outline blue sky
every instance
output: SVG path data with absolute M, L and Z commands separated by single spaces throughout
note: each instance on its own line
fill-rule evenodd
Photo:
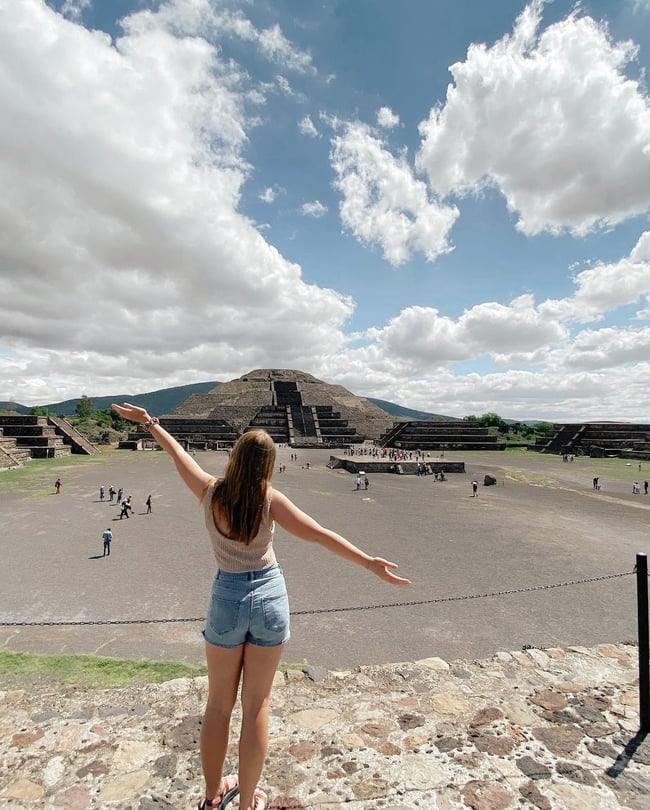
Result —
M 643 0 L 564 2 L 453 0 L 323 0 L 170 0 L 164 1 L 30 0 L 18 4 L 0 1 L 0 98 L 6 119 L 0 130 L 0 179 L 6 191 L 0 213 L 0 397 L 32 405 L 80 396 L 143 391 L 211 379 L 226 381 L 257 367 L 296 368 L 364 395 L 454 417 L 495 411 L 506 418 L 650 420 L 650 115 L 646 72 L 650 47 L 650 2 Z

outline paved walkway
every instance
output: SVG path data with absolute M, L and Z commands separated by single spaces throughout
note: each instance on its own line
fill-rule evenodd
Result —
M 487 657 L 504 648 L 586 646 L 636 638 L 635 581 L 631 573 L 637 551 L 648 552 L 650 497 L 631 494 L 631 481 L 645 474 L 621 461 L 577 459 L 573 464 L 535 454 L 447 454 L 465 460 L 467 472 L 440 483 L 429 477 L 372 475 L 369 490 L 354 491 L 354 475 L 327 467 L 328 451 L 298 451 L 298 462 L 291 462 L 288 449 L 279 451 L 288 471 L 275 475 L 275 484 L 315 517 L 373 553 L 395 560 L 414 583 L 410 588 L 394 588 L 316 548 L 277 531 L 277 551 L 287 577 L 292 599 L 293 625 L 284 660 L 334 668 L 440 656 L 447 660 Z M 149 620 L 203 618 L 214 565 L 197 504 L 179 482 L 173 465 L 164 453 L 115 451 L 91 458 L 48 462 L 32 468 L 23 487 L 10 487 L 12 472 L 0 473 L 1 533 L 0 622 L 90 622 L 77 627 L 0 627 L 0 643 L 5 649 L 97 653 L 116 656 L 163 658 L 202 662 L 201 622 L 153 623 Z M 117 506 L 98 500 L 99 485 L 121 487 L 135 499 L 135 516 L 119 521 Z M 196 459 L 217 474 L 223 467 L 225 453 L 198 453 Z M 482 481 L 486 471 L 497 476 L 498 486 L 479 487 L 478 498 L 471 497 L 471 479 Z M 111 558 L 102 558 L 101 534 L 108 525 L 115 532 Z M 62 495 L 54 496 L 52 483 L 59 474 L 63 482 Z M 153 514 L 145 515 L 144 500 L 153 494 Z M 604 488 L 594 493 L 592 475 L 599 474 Z M 143 624 L 105 624 L 101 622 L 142 620 Z M 550 589 L 541 587 L 565 582 L 578 583 Z

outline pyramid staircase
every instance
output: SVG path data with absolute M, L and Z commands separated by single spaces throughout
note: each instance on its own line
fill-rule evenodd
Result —
M 100 451 L 81 434 L 66 420 L 48 416 L 26 415 L 0 415 L 0 467 L 4 468 L 18 466 L 29 459 L 40 458 L 59 458 L 72 454 L 92 454 Z

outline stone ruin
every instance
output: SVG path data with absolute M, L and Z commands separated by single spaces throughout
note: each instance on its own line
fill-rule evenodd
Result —
M 0 469 L 13 468 L 32 458 L 59 458 L 73 453 L 90 455 L 100 452 L 98 448 L 74 428 L 72 424 L 65 418 L 50 416 L 0 414 Z
M 247 373 L 238 379 L 218 385 L 209 393 L 193 394 L 171 413 L 161 418 L 161 424 L 185 446 L 196 449 L 207 449 L 230 446 L 245 431 L 257 428 L 265 429 L 277 443 L 285 443 L 295 447 L 339 447 L 377 439 L 392 427 L 393 420 L 390 415 L 366 399 L 356 396 L 342 386 L 329 384 L 304 372 L 286 369 L 259 369 Z M 135 431 L 119 447 L 144 447 L 151 437 L 141 431 Z

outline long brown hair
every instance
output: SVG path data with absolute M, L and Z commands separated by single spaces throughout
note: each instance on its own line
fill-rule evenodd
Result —
M 276 453 L 275 445 L 270 435 L 264 430 L 253 430 L 243 434 L 234 445 L 223 477 L 216 485 L 212 499 L 213 514 L 216 506 L 219 514 L 227 521 L 230 538 L 248 544 L 258 533 L 263 514 L 263 509 L 275 463 Z

